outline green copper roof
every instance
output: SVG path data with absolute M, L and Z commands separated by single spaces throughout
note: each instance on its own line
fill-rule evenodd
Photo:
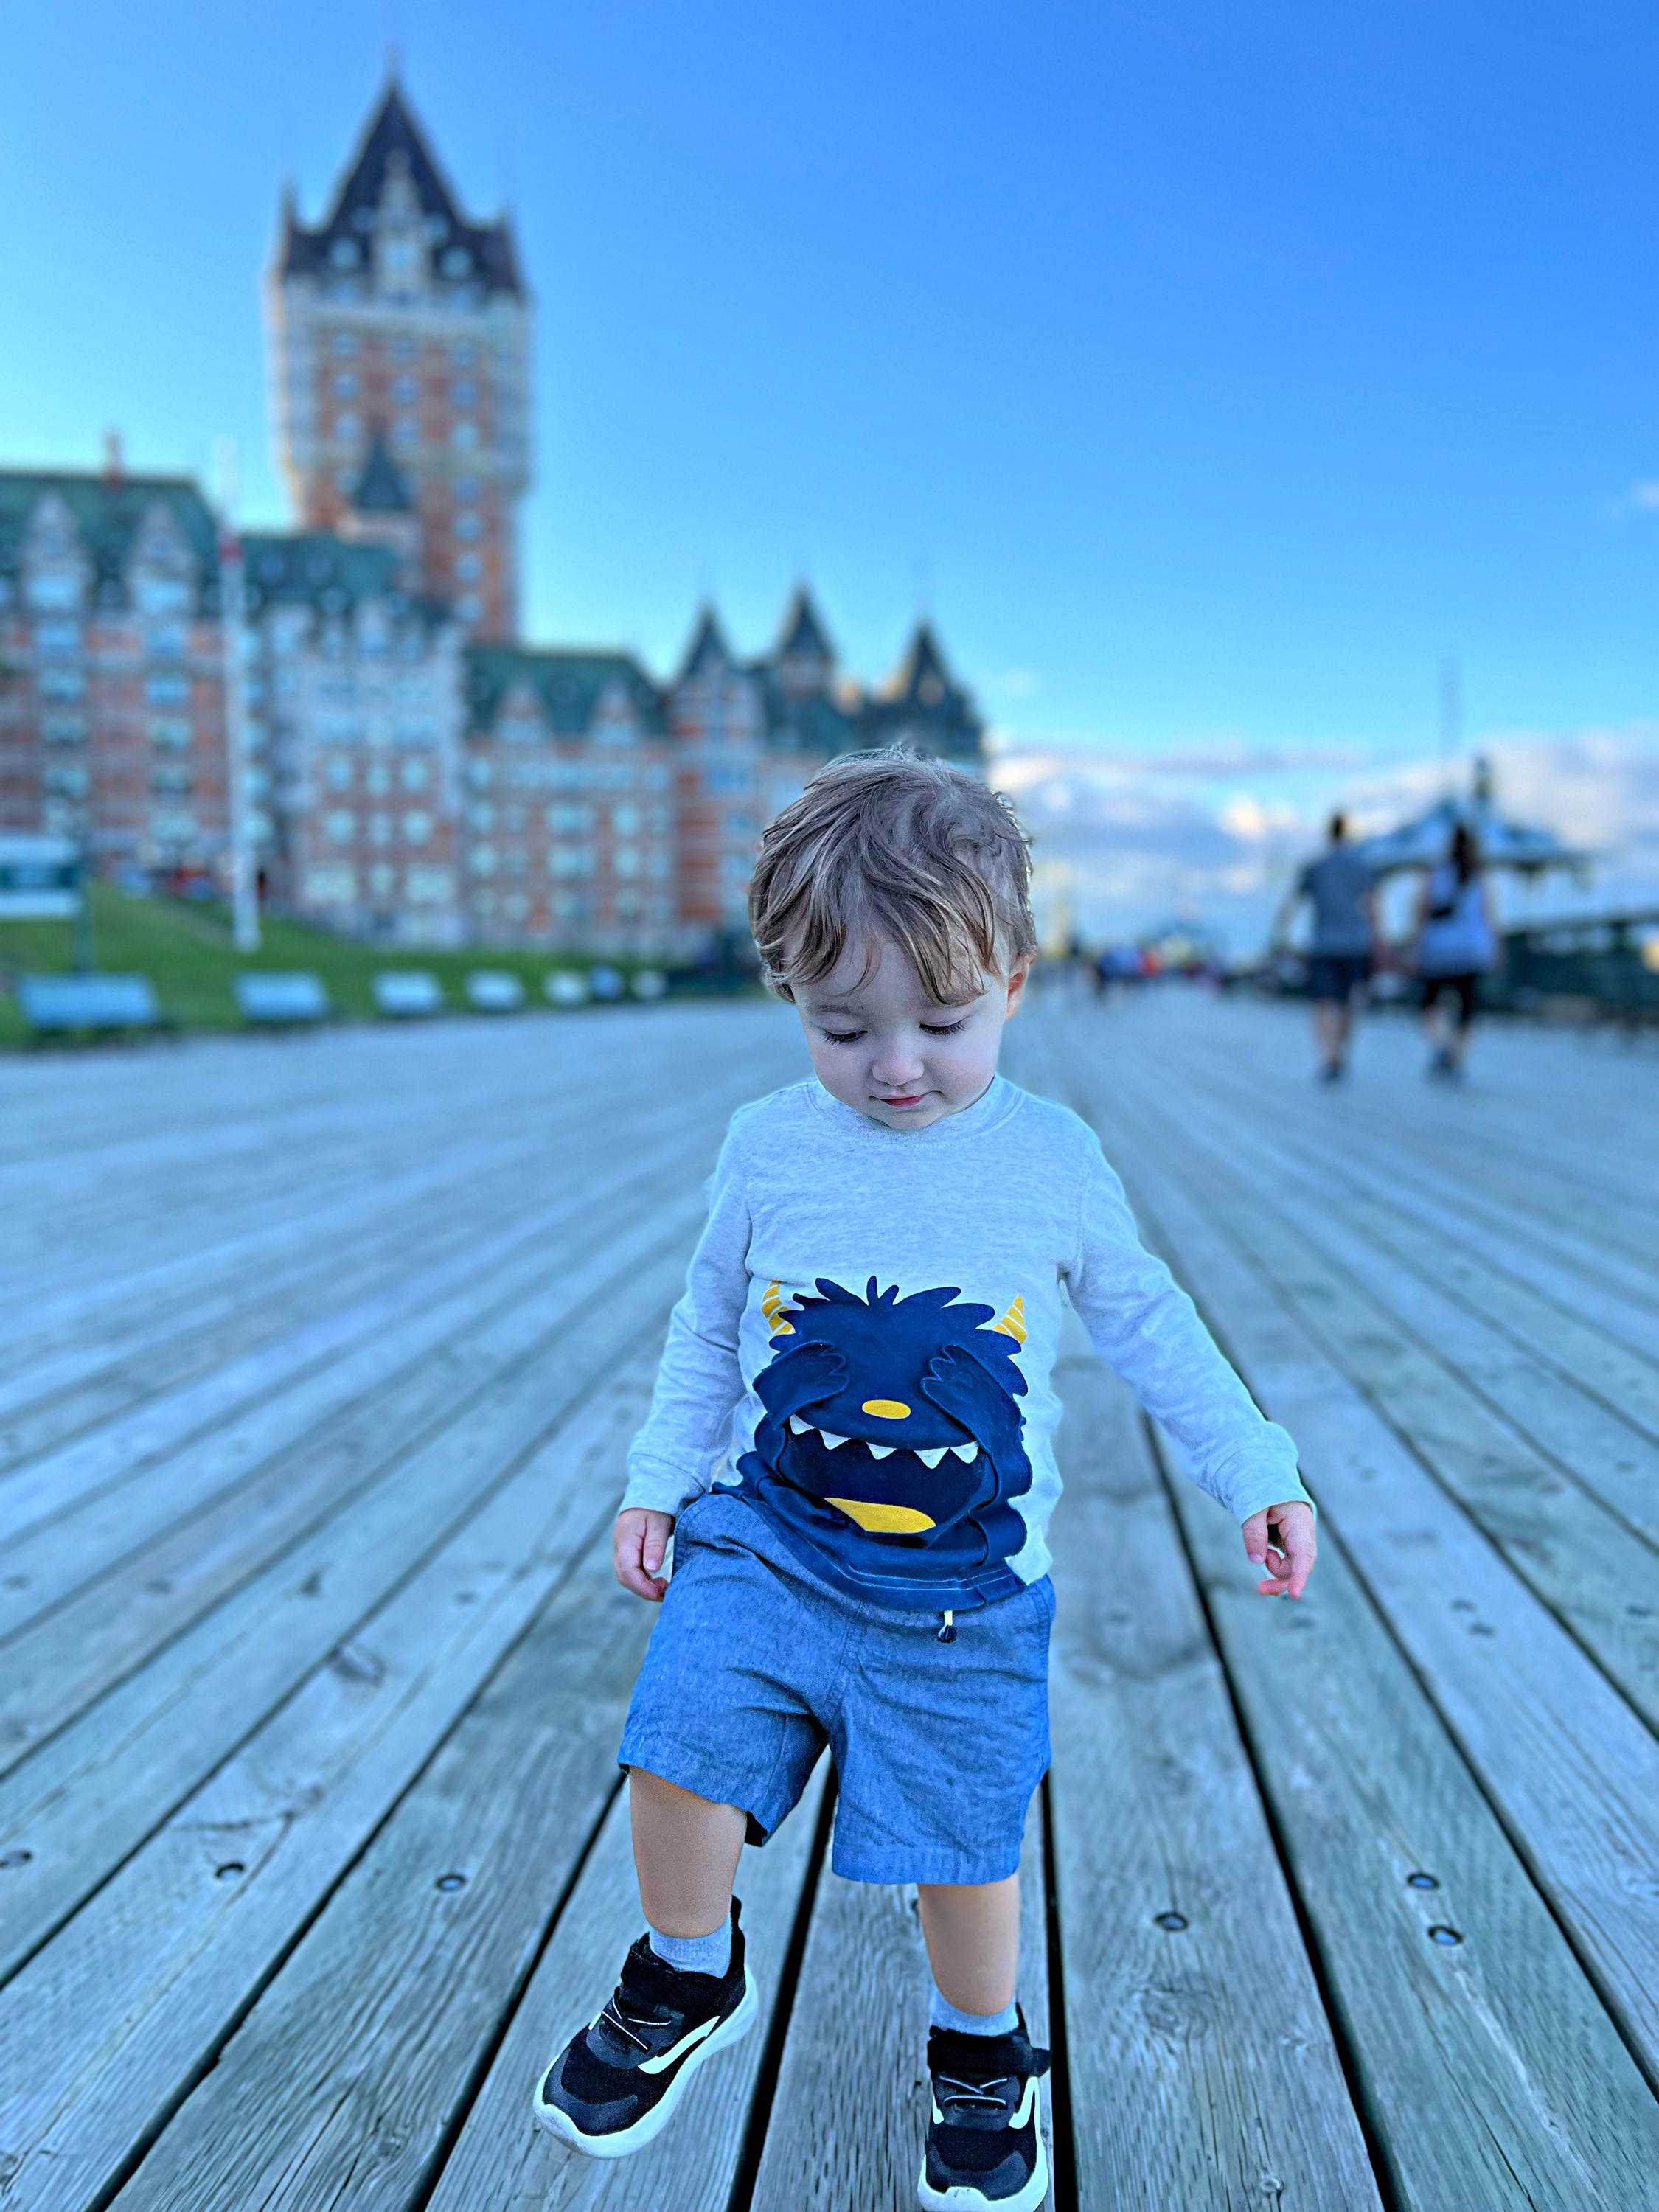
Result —
M 132 541 L 148 512 L 158 501 L 164 506 L 185 539 L 198 563 L 198 611 L 214 611 L 217 604 L 216 526 L 198 489 L 188 479 L 66 471 L 0 471 L 0 576 L 9 577 L 17 568 L 34 510 L 44 495 L 57 494 L 72 515 L 90 566 L 93 601 L 97 607 L 118 610 L 128 604 L 124 574 Z
M 352 506 L 360 513 L 413 513 L 414 502 L 406 483 L 392 459 L 382 433 L 374 433 L 365 467 L 350 495 Z
M 628 698 L 644 732 L 655 736 L 665 732 L 660 693 L 630 654 L 612 651 L 539 651 L 480 642 L 466 648 L 469 730 L 476 738 L 489 734 L 507 695 L 517 686 L 526 687 L 553 735 L 574 739 L 586 735 L 602 695 L 614 685 Z

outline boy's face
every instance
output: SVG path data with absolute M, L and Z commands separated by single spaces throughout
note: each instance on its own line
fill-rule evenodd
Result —
M 967 1003 L 942 1007 L 930 999 L 902 954 L 885 940 L 876 940 L 878 958 L 868 976 L 863 975 L 866 947 L 852 945 L 830 976 L 812 989 L 797 991 L 796 1001 L 817 1076 L 832 1096 L 893 1130 L 921 1128 L 971 1104 L 986 1091 L 995 1074 L 1003 1026 L 1018 1007 L 1030 964 L 986 979 L 987 988 Z

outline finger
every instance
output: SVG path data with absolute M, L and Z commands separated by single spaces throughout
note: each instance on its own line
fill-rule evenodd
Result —
M 1288 1536 L 1290 1553 L 1290 1595 L 1300 1598 L 1313 1569 L 1316 1556 L 1316 1540 L 1312 1525 L 1293 1527 Z
M 630 1592 L 651 1602 L 660 1602 L 667 1587 L 666 1583 L 649 1577 L 636 1565 L 629 1563 L 617 1567 L 617 1580 Z

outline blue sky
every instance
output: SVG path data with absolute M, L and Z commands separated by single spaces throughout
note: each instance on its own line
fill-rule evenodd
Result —
M 267 449 L 258 291 L 284 175 L 317 212 L 376 93 L 387 33 L 401 39 L 408 88 L 465 201 L 487 211 L 510 192 L 538 307 L 538 484 L 527 520 L 528 629 L 542 640 L 631 642 L 660 671 L 681 648 L 698 595 L 714 589 L 743 646 L 767 641 L 793 576 L 809 574 L 853 670 L 881 673 L 922 600 L 995 721 L 1023 739 L 1143 750 L 1346 747 L 1384 760 L 1431 746 L 1440 659 L 1459 654 L 1472 732 L 1624 729 L 1651 715 L 1659 453 L 1653 407 L 1659 200 L 1652 187 L 1659 28 L 1647 0 L 1388 0 L 982 4 L 982 0 L 847 0 L 833 9 L 672 0 L 222 5 L 63 0 L 9 12 L 0 84 L 0 265 L 6 269 L 0 460 L 93 464 L 106 426 L 123 428 L 132 466 L 203 469 L 216 432 L 240 438 L 249 518 L 283 515 Z

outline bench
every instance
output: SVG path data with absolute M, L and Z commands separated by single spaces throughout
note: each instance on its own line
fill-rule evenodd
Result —
M 489 1012 L 507 1012 L 519 1010 L 524 1003 L 525 993 L 522 979 L 512 971 L 471 971 L 465 980 L 467 1000 L 475 1010 Z
M 373 978 L 371 989 L 380 1014 L 391 1018 L 417 1018 L 437 1014 L 444 1010 L 445 1000 L 438 978 L 428 971 L 380 971 Z
M 19 1004 L 27 1026 L 33 1034 L 157 1029 L 164 1025 L 151 982 L 143 975 L 90 973 L 76 975 L 22 976 L 16 984 Z
M 234 989 L 239 1010 L 250 1026 L 287 1027 L 320 1023 L 331 1018 L 333 1009 L 321 979 L 310 971 L 245 971 L 235 977 Z

